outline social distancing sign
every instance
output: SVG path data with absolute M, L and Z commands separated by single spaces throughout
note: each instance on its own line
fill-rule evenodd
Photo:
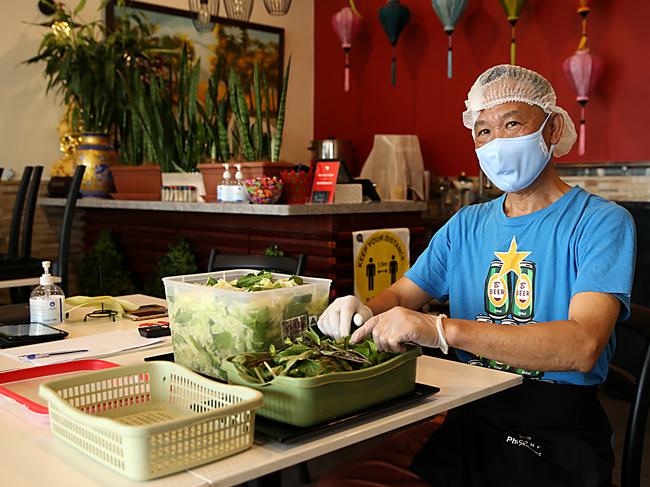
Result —
M 409 267 L 409 240 L 410 236 L 408 228 L 368 230 L 353 232 L 354 278 L 355 295 L 364 303 L 388 287 L 402 277 Z

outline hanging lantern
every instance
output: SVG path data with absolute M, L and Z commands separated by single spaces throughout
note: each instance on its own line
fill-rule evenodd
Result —
M 579 49 L 571 56 L 564 61 L 563 66 L 564 71 L 569 81 L 576 93 L 576 99 L 580 105 L 581 110 L 579 134 L 579 138 L 578 155 L 585 155 L 586 129 L 585 109 L 589 99 L 589 95 L 595 84 L 602 73 L 604 65 L 603 61 L 592 53 L 587 49 Z
M 438 17 L 443 25 L 444 30 L 448 36 L 447 70 L 447 76 L 450 80 L 452 77 L 452 36 L 455 26 L 455 25 L 467 6 L 468 0 L 432 0 L 432 6 Z
M 254 0 L 224 0 L 224 4 L 226 12 L 226 15 L 229 19 L 243 21 L 249 21 L 251 17 L 254 3 Z
M 219 11 L 219 0 L 189 0 L 189 8 L 193 25 L 198 32 L 211 32 L 214 28 Z
M 277 16 L 283 16 L 287 14 L 291 6 L 292 0 L 264 0 L 264 4 L 267 11 L 270 15 Z
M 501 3 L 507 14 L 507 19 L 511 25 L 511 35 L 510 64 L 516 64 L 515 60 L 516 58 L 516 25 L 522 10 L 525 4 L 525 0 L 500 0 Z
M 401 4 L 399 0 L 388 0 L 386 5 L 379 9 L 379 15 L 380 21 L 388 38 L 393 50 L 391 68 L 391 74 L 392 86 L 396 86 L 396 58 L 395 49 L 400 36 L 403 30 L 406 26 L 410 18 L 410 10 L 405 6 Z
M 344 90 L 349 92 L 350 82 L 350 70 L 349 55 L 351 48 L 351 42 L 361 28 L 361 18 L 354 13 L 350 7 L 345 7 L 332 16 L 332 25 L 340 41 L 345 54 L 344 86 Z

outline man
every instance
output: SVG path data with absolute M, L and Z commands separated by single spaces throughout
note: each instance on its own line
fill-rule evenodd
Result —
M 402 351 L 406 342 L 443 349 L 454 346 L 461 361 L 523 374 L 524 384 L 448 413 L 443 422 L 440 417 L 399 434 L 387 445 L 321 483 L 325 485 L 546 486 L 610 486 L 613 462 L 611 428 L 596 396 L 596 386 L 605 380 L 614 345 L 613 326 L 628 317 L 635 255 L 635 232 L 632 217 L 620 206 L 564 183 L 549 160 L 567 153 L 577 138 L 569 114 L 557 106 L 555 92 L 547 80 L 531 70 L 504 64 L 482 73 L 469 92 L 462 122 L 472 133 L 481 169 L 506 194 L 490 202 L 461 209 L 435 236 L 406 276 L 364 305 L 352 296 L 336 299 L 319 319 L 320 330 L 334 336 L 348 335 L 352 317 L 357 324 L 366 322 L 351 335 L 353 343 L 371 334 L 381 350 Z M 432 298 L 449 301 L 451 317 L 426 315 L 417 311 Z

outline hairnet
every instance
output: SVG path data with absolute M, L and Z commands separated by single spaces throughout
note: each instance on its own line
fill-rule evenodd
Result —
M 465 104 L 467 109 L 463 114 L 463 124 L 474 132 L 474 126 L 481 111 L 509 102 L 521 102 L 538 106 L 548 113 L 560 113 L 564 120 L 564 127 L 559 141 L 556 145 L 554 153 L 557 157 L 561 156 L 569 152 L 576 140 L 576 132 L 574 123 L 566 111 L 556 105 L 556 94 L 550 83 L 542 76 L 531 70 L 513 65 L 505 65 L 493 66 L 480 75 L 470 90 Z

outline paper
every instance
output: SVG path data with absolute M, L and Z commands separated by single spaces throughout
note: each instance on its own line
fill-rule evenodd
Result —
M 46 365 L 65 362 L 74 360 L 105 357 L 129 350 L 147 347 L 162 342 L 162 338 L 154 339 L 141 337 L 136 330 L 122 330 L 75 338 L 67 338 L 62 340 L 34 345 L 2 350 L 0 354 L 15 359 L 28 362 L 33 365 Z M 56 355 L 44 358 L 29 360 L 23 356 L 31 354 L 60 352 L 87 348 L 87 352 Z

